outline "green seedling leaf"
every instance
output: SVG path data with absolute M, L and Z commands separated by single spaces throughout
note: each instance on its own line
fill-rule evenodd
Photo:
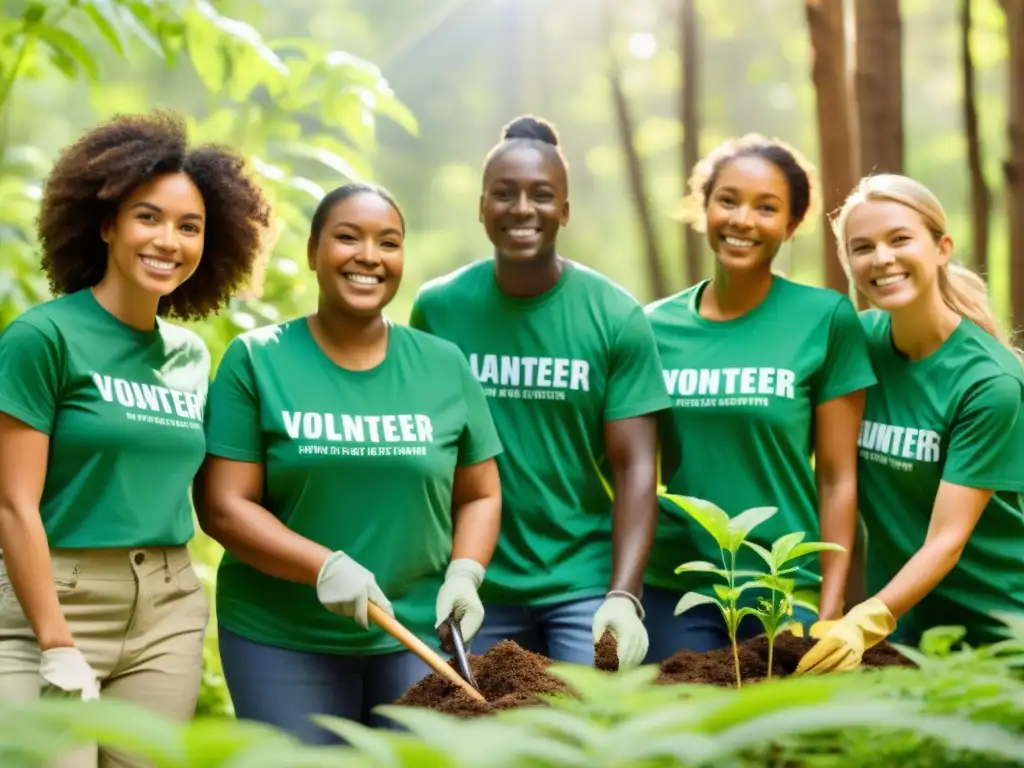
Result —
M 744 537 L 750 533 L 756 527 L 772 517 L 778 512 L 778 507 L 756 507 L 744 511 L 730 520 L 730 530 L 735 533 L 743 532 Z
M 743 590 L 743 586 L 731 588 L 725 585 L 714 584 L 713 587 L 715 593 L 719 600 L 723 602 L 729 602 L 738 600 Z
M 731 540 L 730 519 L 727 513 L 711 502 L 694 497 L 683 496 L 674 494 L 664 494 L 663 497 L 684 511 L 712 536 L 722 549 L 729 550 Z
M 773 555 L 766 549 L 762 546 L 754 542 L 743 540 L 742 545 L 746 546 L 755 552 L 765 561 L 768 566 L 774 570 Z
M 674 615 L 678 616 L 698 606 L 708 604 L 713 604 L 718 605 L 718 602 L 710 596 L 695 592 L 688 592 L 680 599 L 675 608 Z
M 708 572 L 721 575 L 727 573 L 723 569 L 707 561 L 690 561 L 677 567 L 674 572 L 678 574 L 690 572 Z
M 795 546 L 791 551 L 785 562 L 788 562 L 807 555 L 824 551 L 835 551 L 844 552 L 847 550 L 840 545 L 828 542 L 806 542 Z
M 934 657 L 945 657 L 953 654 L 953 647 L 963 640 L 966 635 L 966 627 L 958 626 L 938 626 L 930 628 L 923 633 L 919 645 L 920 649 L 924 654 Z
M 805 537 L 805 532 L 798 531 L 782 536 L 773 543 L 771 553 L 771 561 L 773 570 L 777 571 L 788 559 L 793 548 L 801 543 Z

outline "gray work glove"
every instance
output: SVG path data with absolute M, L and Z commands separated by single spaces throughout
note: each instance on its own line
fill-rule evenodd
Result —
M 336 551 L 326 560 L 319 573 L 317 583 L 317 596 L 321 603 L 331 612 L 351 618 L 364 629 L 369 630 L 367 601 L 371 601 L 393 617 L 394 613 L 392 606 L 377 584 L 372 573 L 342 551 Z

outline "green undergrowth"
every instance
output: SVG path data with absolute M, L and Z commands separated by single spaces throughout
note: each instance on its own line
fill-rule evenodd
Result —
M 973 768 L 1024 765 L 1024 621 L 1012 619 L 1013 639 L 981 649 L 952 649 L 962 635 L 955 629 L 933 630 L 918 649 L 904 649 L 921 668 L 894 668 L 812 677 L 778 679 L 733 690 L 719 687 L 651 685 L 657 671 L 652 666 L 615 674 L 560 664 L 551 669 L 579 694 L 579 698 L 549 697 L 543 706 L 510 710 L 474 720 L 462 720 L 425 709 L 386 707 L 385 712 L 409 730 L 404 733 L 368 729 L 350 722 L 321 717 L 321 724 L 347 738 L 352 746 L 306 748 L 276 730 L 220 717 L 200 717 L 185 726 L 172 725 L 144 711 L 114 700 L 88 703 L 49 699 L 18 710 L 0 710 L 0 764 L 6 768 L 41 768 L 67 745 L 93 739 L 150 759 L 156 768 L 311 768 L 321 767 L 400 768 L 419 765 L 434 768 L 667 768 L 671 766 L 883 767 L 969 766 Z

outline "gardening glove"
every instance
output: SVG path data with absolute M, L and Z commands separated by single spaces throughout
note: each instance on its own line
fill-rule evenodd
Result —
M 817 627 L 826 622 L 818 622 L 812 629 L 821 632 L 820 640 L 802 657 L 795 674 L 817 674 L 854 669 L 860 665 L 864 652 L 883 640 L 896 629 L 896 621 L 885 604 L 877 598 L 872 598 L 855 606 L 842 618 L 825 627 Z
M 59 647 L 43 651 L 41 657 L 40 674 L 46 685 L 69 694 L 80 695 L 82 701 L 96 700 L 101 696 L 96 674 L 84 657 L 80 650 L 74 647 Z
M 321 603 L 331 612 L 351 618 L 364 629 L 369 630 L 368 615 L 368 600 L 372 602 L 394 618 L 394 612 L 392 606 L 377 584 L 373 574 L 342 551 L 336 551 L 328 558 L 320 569 L 317 581 L 317 596 Z
M 469 558 L 459 558 L 452 561 L 447 569 L 444 582 L 437 595 L 436 602 L 436 630 L 451 616 L 458 624 L 464 641 L 467 645 L 480 629 L 484 618 L 484 608 L 478 596 L 478 590 L 484 578 L 485 568 L 479 563 Z
M 617 645 L 617 654 L 620 670 L 636 667 L 644 661 L 649 647 L 649 638 L 643 622 L 644 612 L 639 600 L 625 592 L 612 591 L 608 593 L 604 602 L 596 612 L 593 622 L 593 644 L 597 645 L 607 630 L 615 638 Z

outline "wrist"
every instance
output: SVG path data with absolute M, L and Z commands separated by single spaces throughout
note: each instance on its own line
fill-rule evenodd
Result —
M 451 561 L 446 571 L 445 578 L 445 582 L 456 578 L 468 578 L 473 584 L 475 589 L 479 589 L 484 579 L 486 571 L 485 567 L 478 562 L 470 558 L 456 558 Z
M 638 616 L 642 621 L 645 617 L 645 612 L 640 599 L 635 595 L 630 592 L 623 590 L 611 590 L 605 594 L 606 600 L 615 599 L 622 599 L 631 602 Z
M 69 632 L 56 632 L 52 633 L 39 635 L 37 640 L 40 651 L 44 652 L 58 648 L 75 648 L 75 641 Z

